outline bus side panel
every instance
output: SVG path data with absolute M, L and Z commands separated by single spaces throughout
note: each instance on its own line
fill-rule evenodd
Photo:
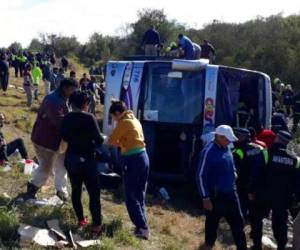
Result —
M 113 123 L 109 116 L 109 109 L 111 104 L 111 100 L 114 99 L 119 99 L 120 97 L 121 86 L 123 78 L 124 72 L 126 66 L 126 62 L 110 62 L 107 64 L 106 81 L 106 89 L 105 98 L 104 109 L 105 107 L 104 114 L 103 127 L 103 131 L 105 135 L 110 135 L 113 129 L 114 124 Z
M 271 81 L 269 76 L 265 74 L 262 75 L 264 75 L 265 83 L 265 97 L 266 103 L 265 101 L 266 109 L 265 126 L 266 128 L 271 129 L 272 110 L 272 105 L 273 107 L 272 100 L 272 94 Z
M 144 62 L 135 62 L 134 65 L 133 69 L 130 83 L 133 106 L 132 108 L 134 113 L 136 117 L 138 117 L 138 113 L 137 115 L 138 109 L 139 100 L 141 89 L 142 80 L 144 67 Z

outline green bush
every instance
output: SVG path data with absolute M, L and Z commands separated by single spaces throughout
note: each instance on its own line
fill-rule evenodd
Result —
M 18 235 L 17 230 L 19 226 L 19 223 L 17 218 L 13 212 L 8 211 L 5 209 L 0 209 L 0 239 L 4 244 L 7 242 L 12 242 L 16 241 Z

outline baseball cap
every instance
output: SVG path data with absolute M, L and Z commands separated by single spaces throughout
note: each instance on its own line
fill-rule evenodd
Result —
M 233 130 L 230 126 L 226 125 L 221 125 L 217 127 L 215 133 L 216 135 L 220 135 L 224 136 L 231 142 L 237 141 L 238 139 L 234 134 Z

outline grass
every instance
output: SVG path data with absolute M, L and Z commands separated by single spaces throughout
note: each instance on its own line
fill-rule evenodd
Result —
M 182 187 L 168 187 L 172 199 L 170 203 L 166 203 L 151 195 L 147 195 L 147 210 L 151 232 L 151 237 L 150 241 L 144 241 L 136 239 L 133 235 L 133 226 L 130 221 L 124 203 L 123 192 L 121 188 L 113 192 L 103 191 L 101 195 L 101 200 L 103 219 L 105 227 L 105 232 L 101 238 L 101 245 L 100 249 L 106 250 L 123 249 L 121 250 L 134 249 L 157 250 L 176 250 L 180 249 L 189 250 L 198 250 L 204 239 L 204 219 L 199 210 L 200 201 L 195 194 L 195 190 Z M 22 174 L 21 170 L 16 165 L 11 172 L 7 173 L 0 172 L 0 249 L 2 243 L 2 248 L 18 247 L 18 241 L 16 241 L 16 232 L 18 225 L 22 223 L 44 228 L 48 219 L 59 219 L 61 228 L 65 231 L 72 230 L 73 233 L 79 234 L 83 237 L 89 237 L 89 230 L 79 231 L 76 226 L 76 219 L 71 204 L 62 207 L 40 207 L 25 205 L 16 207 L 11 210 L 7 209 L 5 205 L 8 201 L 2 194 L 5 192 L 13 197 L 26 190 L 26 183 L 30 178 Z M 28 148 L 31 157 L 35 156 L 30 139 L 30 134 L 40 102 L 36 102 L 31 109 L 27 108 L 25 102 L 25 93 L 18 89 L 10 87 L 7 96 L 0 96 L 0 109 L 5 115 L 7 119 L 4 130 L 7 142 L 17 137 L 23 138 Z M 50 197 L 56 193 L 53 189 L 52 180 L 49 180 L 49 185 L 41 190 L 39 197 Z M 88 197 L 86 192 L 83 192 L 83 201 L 85 214 L 91 219 L 88 209 Z M 72 67 L 77 70 L 79 76 L 84 72 L 88 72 L 73 60 Z M 11 84 L 22 87 L 22 79 L 11 77 Z M 229 240 L 229 243 L 218 243 L 215 249 L 228 249 L 231 244 Z M 97 114 L 97 118 L 101 119 L 102 113 L 100 108 Z M 33 245 L 29 249 L 43 249 L 43 248 Z M 89 249 L 99 249 L 97 246 Z

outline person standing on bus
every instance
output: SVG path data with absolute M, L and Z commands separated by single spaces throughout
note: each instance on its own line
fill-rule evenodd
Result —
M 158 49 L 161 43 L 160 40 L 160 36 L 154 25 L 152 25 L 144 34 L 141 46 L 144 48 L 146 57 L 147 56 L 157 56 L 158 54 Z
M 202 51 L 201 56 L 201 58 L 208 59 L 212 62 L 213 61 L 215 60 L 215 49 L 207 40 L 203 40 L 203 44 L 201 46 Z

